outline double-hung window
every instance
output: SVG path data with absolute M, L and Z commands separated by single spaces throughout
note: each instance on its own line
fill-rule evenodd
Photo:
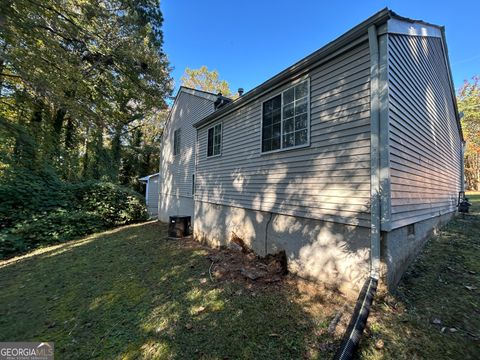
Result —
M 182 130 L 178 129 L 174 131 L 173 151 L 173 154 L 176 155 L 180 154 L 181 133 L 181 131 Z
M 217 156 L 221 154 L 221 149 L 222 125 L 223 124 L 219 123 L 208 129 L 207 150 L 207 157 Z
M 309 81 L 306 80 L 284 91 L 280 94 L 264 102 L 262 112 L 262 152 L 266 152 L 309 145 Z

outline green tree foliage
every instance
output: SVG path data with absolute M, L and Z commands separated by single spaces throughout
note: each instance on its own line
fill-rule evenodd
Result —
M 471 82 L 466 81 L 460 89 L 457 98 L 459 111 L 463 113 L 462 126 L 466 142 L 465 157 L 465 175 L 468 188 L 472 190 L 480 190 L 480 76 L 474 76 Z
M 224 80 L 220 80 L 218 72 L 215 70 L 210 71 L 206 66 L 202 66 L 198 69 L 194 69 L 186 68 L 184 74 L 181 79 L 181 84 L 184 86 L 213 93 L 220 93 L 227 97 L 231 97 L 232 95 L 228 82 Z
M 126 188 L 141 190 L 137 178 L 158 171 L 159 158 L 158 149 L 167 107 L 165 100 L 171 93 L 172 84 L 168 60 L 163 51 L 162 18 L 158 0 L 1 0 L 0 5 L 0 251 L 4 254 L 23 251 L 46 242 L 65 240 L 100 229 L 145 219 L 145 205 L 137 194 Z
M 93 1 L 57 0 L 5 0 L 0 3 L 0 99 L 2 120 L 0 124 L 4 133 L 9 132 L 8 144 L 2 144 L 2 150 L 12 157 L 19 152 L 19 130 L 11 133 L 12 126 L 18 126 L 35 141 L 36 146 L 28 161 L 43 161 L 54 167 L 64 180 L 80 180 L 84 178 L 117 180 L 122 160 L 122 147 L 132 135 L 129 131 L 132 123 L 138 122 L 135 128 L 141 127 L 142 121 L 166 107 L 164 99 L 171 91 L 168 63 L 162 49 L 163 38 L 161 28 L 163 20 L 157 0 L 107 0 Z M 3 167 L 9 162 L 2 159 Z M 155 172 L 156 167 L 147 171 Z M 25 160 L 17 157 L 16 161 Z

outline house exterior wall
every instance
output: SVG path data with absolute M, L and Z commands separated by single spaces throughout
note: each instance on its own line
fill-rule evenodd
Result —
M 381 255 L 384 279 L 390 287 L 395 286 L 406 268 L 420 250 L 426 239 L 454 215 L 458 192 L 461 188 L 461 132 L 458 126 L 455 102 L 442 30 L 422 22 L 415 23 L 396 18 L 392 23 L 380 23 L 374 32 L 368 29 L 369 34 L 378 34 L 378 50 L 361 37 L 328 60 L 314 64 L 296 75 L 294 69 L 288 82 L 282 77 L 267 81 L 237 106 L 208 118 L 198 125 L 197 134 L 196 183 L 194 221 L 194 238 L 214 246 L 225 245 L 235 237 L 239 237 L 260 256 L 285 250 L 291 272 L 337 286 L 342 291 L 349 293 L 369 274 L 371 250 L 375 255 L 373 230 L 382 229 Z M 267 153 L 261 153 L 262 102 L 307 78 L 310 82 L 310 143 L 306 147 Z M 207 129 L 222 123 L 222 150 L 220 156 L 207 158 Z M 377 199 L 381 224 L 374 224 L 370 211 L 371 198 Z
M 364 41 L 331 60 L 316 67 L 300 78 L 294 79 L 230 114 L 198 129 L 194 230 L 195 238 L 215 246 L 224 245 L 232 239 L 233 234 L 241 238 L 259 255 L 286 250 L 290 270 L 302 276 L 324 281 L 347 292 L 357 293 L 356 285 L 368 274 L 370 212 L 370 58 L 368 42 Z M 261 124 L 262 102 L 294 84 L 308 78 L 310 83 L 310 145 L 304 148 L 280 151 L 266 154 L 261 152 Z M 208 128 L 222 122 L 222 156 L 207 158 L 207 138 Z
M 146 191 L 147 191 L 146 196 L 147 209 L 150 216 L 155 217 L 158 215 L 159 188 L 159 179 L 158 175 L 154 175 L 156 176 L 151 176 L 148 180 L 148 185 Z
M 414 36 L 395 34 L 389 34 L 388 43 L 388 82 L 389 104 L 388 112 L 389 124 L 391 203 L 391 230 L 410 224 L 454 212 L 456 208 L 458 193 L 461 189 L 461 137 L 456 120 L 455 107 L 451 91 L 449 73 L 441 37 Z
M 185 215 L 193 217 L 193 176 L 195 172 L 195 155 L 196 129 L 191 125 L 214 111 L 214 96 L 205 97 L 194 95 L 188 92 L 181 90 L 174 104 L 164 131 L 161 148 L 160 167 L 160 178 L 161 178 L 158 210 L 158 216 L 161 221 L 168 221 L 169 216 L 176 215 Z M 175 156 L 173 147 L 174 139 L 174 131 L 180 128 L 180 153 Z
M 310 147 L 282 151 L 266 154 L 261 154 L 261 114 L 262 102 L 292 85 L 294 80 L 268 93 L 208 125 L 198 129 L 198 154 L 196 174 L 197 184 L 195 198 L 196 202 L 204 202 L 274 213 L 369 227 L 370 165 L 370 76 L 368 43 L 364 42 L 316 68 L 300 79 L 309 78 L 310 84 Z M 222 122 L 222 151 L 220 157 L 206 158 L 208 127 Z M 205 220 L 196 217 L 195 226 Z

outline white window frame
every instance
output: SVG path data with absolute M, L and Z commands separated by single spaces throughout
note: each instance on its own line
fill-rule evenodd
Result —
M 285 151 L 293 150 L 302 148 L 309 147 L 311 143 L 310 136 L 310 115 L 311 111 L 310 106 L 310 95 L 311 91 L 310 86 L 310 79 L 308 76 L 307 78 L 303 78 L 296 81 L 290 86 L 277 93 L 261 102 L 261 116 L 260 139 L 260 154 L 262 155 Z M 285 92 L 298 85 L 303 82 L 307 82 L 307 87 L 308 91 L 307 98 L 307 143 L 299 145 L 290 147 L 283 147 L 283 108 L 284 106 L 283 95 Z M 278 96 L 281 95 L 281 121 L 280 148 L 278 149 L 267 151 L 263 151 L 263 121 L 264 103 Z
M 180 155 L 181 151 L 181 128 L 178 128 L 174 130 L 173 137 L 173 156 L 177 156 Z M 176 152 L 176 142 L 175 140 L 176 138 L 175 134 L 177 134 L 178 132 L 178 152 Z
M 207 139 L 206 154 L 207 158 L 213 158 L 218 157 L 222 155 L 223 145 L 223 122 L 219 122 L 207 128 Z M 214 129 L 213 131 L 215 137 L 215 128 L 216 126 L 220 126 L 220 151 L 218 154 L 208 155 L 208 137 L 210 129 Z M 213 145 L 212 143 L 213 149 L 215 144 L 213 143 Z

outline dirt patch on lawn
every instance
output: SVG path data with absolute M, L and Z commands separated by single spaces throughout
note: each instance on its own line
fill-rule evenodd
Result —
M 181 240 L 185 246 L 196 249 L 201 248 L 207 251 L 206 257 L 210 262 L 209 268 L 202 273 L 201 283 L 213 282 L 218 283 L 232 283 L 241 284 L 243 289 L 238 290 L 238 295 L 248 291 L 253 297 L 264 291 L 277 291 L 288 292 L 292 295 L 291 299 L 302 307 L 313 316 L 320 314 L 326 315 L 326 323 L 316 335 L 320 337 L 327 335 L 334 338 L 334 342 L 323 343 L 319 345 L 323 352 L 337 346 L 347 327 L 355 304 L 336 289 L 320 283 L 316 283 L 299 277 L 288 272 L 286 255 L 283 251 L 276 254 L 270 254 L 265 257 L 258 256 L 241 242 L 233 242 L 229 247 L 211 248 L 195 241 L 189 237 Z

